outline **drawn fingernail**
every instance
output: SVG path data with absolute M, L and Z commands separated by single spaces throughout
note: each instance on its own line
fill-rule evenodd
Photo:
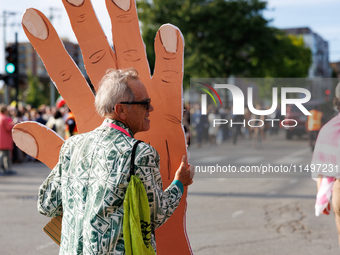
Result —
M 16 145 L 23 151 L 27 154 L 35 158 L 36 158 L 38 153 L 38 149 L 36 141 L 34 137 L 28 133 L 17 129 L 13 129 L 12 133 L 12 137 Z
M 84 0 L 66 0 L 67 2 L 75 6 L 79 6 L 83 4 Z
M 177 32 L 176 28 L 169 24 L 165 24 L 167 25 L 163 25 L 160 29 L 160 35 L 161 41 L 166 51 L 170 53 L 176 53 L 177 51 Z
M 25 27 L 33 36 L 42 40 L 46 40 L 48 36 L 48 31 L 45 23 L 42 18 L 34 9 L 30 8 L 25 11 L 25 12 L 22 18 L 22 23 Z
M 116 6 L 125 11 L 128 11 L 130 8 L 130 0 L 112 0 Z

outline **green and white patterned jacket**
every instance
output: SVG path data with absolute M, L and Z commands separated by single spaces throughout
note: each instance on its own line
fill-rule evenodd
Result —
M 90 132 L 74 136 L 66 140 L 61 149 L 58 163 L 41 186 L 39 191 L 38 202 L 38 209 L 41 214 L 52 217 L 63 214 L 62 223 L 62 232 L 60 254 L 66 255 L 85 254 L 103 254 L 120 255 L 124 254 L 123 224 L 123 202 L 128 183 L 132 146 L 136 142 L 130 129 L 122 123 L 111 119 L 105 119 L 103 124 L 107 122 L 115 124 L 125 129 L 132 136 L 130 137 L 115 129 L 103 125 Z M 159 155 L 153 147 L 145 143 L 140 143 L 137 148 L 135 160 L 135 173 L 144 184 L 148 197 L 151 215 L 151 226 L 153 230 L 165 223 L 179 205 L 183 190 L 182 184 L 177 182 L 170 185 L 164 192 L 159 168 Z M 156 251 L 155 239 L 152 235 L 152 245 Z

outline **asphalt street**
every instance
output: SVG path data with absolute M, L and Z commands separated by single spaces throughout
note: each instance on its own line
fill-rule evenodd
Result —
M 288 173 L 267 172 L 253 173 L 228 172 L 218 173 L 196 173 L 195 183 L 190 187 L 188 198 L 188 208 L 187 227 L 194 253 L 199 255 L 212 254 L 240 254 L 253 255 L 257 254 L 280 255 L 335 254 L 339 254 L 339 246 L 333 211 L 330 216 L 322 215 L 316 218 L 314 210 L 316 191 L 316 182 L 311 179 L 311 173 L 304 170 L 311 163 L 312 153 L 308 145 L 307 136 L 286 141 L 283 129 L 279 135 L 267 136 L 262 142 L 262 146 L 254 148 L 252 139 L 239 139 L 236 145 L 229 141 L 219 145 L 206 144 L 199 148 L 194 143 L 189 150 L 189 159 L 195 165 L 235 166 L 237 172 L 242 167 L 277 166 L 285 166 L 299 169 Z
M 258 254 L 279 255 L 288 254 L 292 255 L 323 254 L 339 254 L 338 240 L 333 215 L 316 217 L 314 213 L 314 207 L 316 191 L 316 184 L 310 177 L 310 173 L 303 172 L 289 175 L 263 174 L 249 175 L 239 174 L 234 176 L 226 173 L 219 174 L 197 174 L 193 185 L 189 186 L 187 217 L 187 231 L 194 254 L 202 255 L 207 254 L 234 254 L 247 255 Z M 41 215 L 36 210 L 37 191 L 40 185 L 47 176 L 50 170 L 40 162 L 29 162 L 14 165 L 17 175 L 0 177 L 0 255 L 23 254 L 58 254 L 58 246 L 42 231 L 42 227 L 50 220 L 46 217 Z M 309 149 L 306 138 L 287 141 L 282 133 L 274 137 L 269 136 L 264 140 L 261 148 L 252 148 L 252 141 L 241 138 L 235 146 L 230 142 L 214 146 L 204 145 L 200 148 L 191 147 L 189 159 L 214 164 L 237 166 L 238 170 L 242 165 L 255 166 L 263 164 L 288 164 L 305 165 L 310 163 L 312 154 Z

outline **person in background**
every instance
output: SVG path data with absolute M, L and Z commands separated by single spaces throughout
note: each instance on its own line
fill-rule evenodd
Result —
M 319 110 L 318 106 L 314 106 L 313 108 L 314 109 L 310 111 L 311 115 L 308 115 L 308 119 L 306 125 L 308 126 L 306 127 L 309 139 L 309 143 L 312 151 L 314 151 L 315 143 L 319 132 L 322 126 L 323 113 L 320 111 Z
M 56 104 L 57 109 L 59 110 L 63 117 L 65 125 L 65 136 L 63 137 L 65 140 L 74 135 L 79 134 L 74 115 L 67 105 L 65 101 L 62 97 L 59 97 Z
M 190 110 L 192 125 L 195 131 L 196 135 L 196 140 L 198 147 L 200 147 L 202 142 L 202 128 L 200 124 L 200 121 L 201 113 L 199 104 L 194 104 L 192 108 Z
M 54 115 L 55 111 L 56 108 L 53 106 L 47 106 L 43 107 L 39 107 L 39 111 L 42 112 L 42 118 L 47 122 L 51 116 L 52 117 Z M 43 109 L 40 109 L 41 108 Z
M 208 118 L 209 123 L 208 134 L 209 142 L 211 145 L 215 145 L 217 144 L 217 140 L 216 140 L 220 124 L 215 124 L 215 126 L 213 125 L 214 123 L 214 119 L 220 119 L 220 114 L 219 116 L 218 110 L 211 106 L 209 109 Z
M 244 110 L 244 114 L 245 112 L 244 117 L 245 123 L 248 123 L 248 121 L 251 119 L 252 115 L 252 114 L 247 106 L 246 108 L 245 106 Z M 248 125 L 246 124 L 245 127 L 245 137 L 248 139 L 252 139 L 252 132 L 253 132 L 252 128 Z
M 78 134 L 78 129 L 76 123 L 76 121 L 74 115 L 69 108 L 67 115 L 66 114 L 65 129 L 65 140 L 74 135 Z M 66 107 L 68 108 L 65 104 L 64 107 Z
M 45 125 L 47 122 L 42 116 L 42 112 L 38 111 L 36 113 L 36 117 L 35 121 L 41 124 Z
M 4 172 L 4 174 L 12 174 L 16 173 L 11 169 L 11 153 L 13 149 L 12 131 L 13 125 L 14 127 L 12 120 L 9 116 L 8 113 L 7 106 L 1 103 L 0 108 L 0 164 L 2 164 Z
M 23 162 L 26 156 L 26 154 L 18 148 L 16 144 L 13 141 L 12 159 L 12 161 L 14 164 Z M 19 107 L 18 109 L 15 108 L 11 110 L 12 114 L 11 115 L 12 121 L 13 119 L 13 124 L 15 125 L 22 122 L 23 120 L 23 113 L 25 112 L 23 107 Z
M 64 138 L 65 136 L 65 122 L 61 113 L 58 108 L 57 110 L 55 110 L 54 116 L 51 116 L 46 124 L 46 126 L 50 128 L 57 133 L 60 137 Z
M 189 104 L 187 104 L 184 106 L 183 119 L 183 125 L 185 133 L 187 145 L 189 148 L 190 144 L 190 136 L 191 138 L 190 129 L 190 108 Z
M 315 207 L 315 213 L 318 217 L 321 214 L 329 215 L 331 207 L 330 204 L 332 204 L 333 210 L 335 217 L 335 224 L 338 232 L 339 244 L 340 246 L 340 113 L 339 113 L 325 124 L 320 130 L 317 137 L 311 163 L 311 166 L 314 166 L 314 169 L 318 169 L 317 166 L 322 166 L 319 171 L 315 170 L 312 171 L 312 177 L 317 183 L 317 188 L 318 192 Z M 340 111 L 340 83 L 336 86 L 335 93 L 335 97 L 332 104 Z M 328 168 L 324 168 L 325 165 Z
M 237 143 L 238 136 L 242 136 L 241 129 L 242 126 L 243 128 L 243 125 L 239 123 L 242 123 L 244 119 L 244 116 L 240 115 L 237 115 L 233 114 L 231 118 L 232 118 L 232 122 L 230 123 L 233 123 L 231 127 L 232 133 L 232 140 L 234 145 L 238 144 Z M 233 112 L 233 108 L 232 107 L 231 112 Z
M 252 120 L 256 120 L 252 122 L 252 125 L 256 127 L 252 127 L 253 132 L 253 147 L 256 148 L 262 148 L 262 142 L 264 138 L 265 128 L 265 117 L 264 115 L 260 115 L 252 114 L 251 117 Z M 260 104 L 256 104 L 256 109 L 258 110 L 262 110 L 262 106 Z

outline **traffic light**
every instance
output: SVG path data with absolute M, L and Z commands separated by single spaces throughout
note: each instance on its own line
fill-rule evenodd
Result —
M 17 44 L 13 44 L 7 47 L 6 46 L 5 52 L 6 64 L 5 69 L 8 74 L 14 74 L 18 73 L 18 53 Z
M 3 79 L 8 86 L 15 87 L 17 83 L 18 69 L 18 45 L 19 44 L 15 43 L 5 48 L 5 70 L 7 75 L 3 77 Z

